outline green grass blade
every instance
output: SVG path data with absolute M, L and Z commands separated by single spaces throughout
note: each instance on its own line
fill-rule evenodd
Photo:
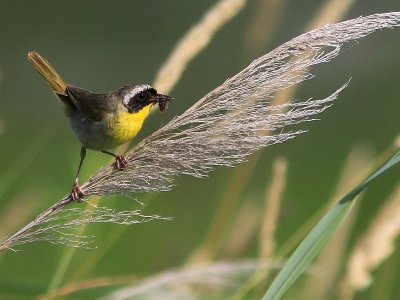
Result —
M 281 298 L 288 289 L 310 264 L 319 253 L 349 212 L 353 204 L 356 197 L 374 180 L 384 172 L 400 162 L 400 150 L 389 160 L 370 175 L 362 182 L 332 207 L 299 245 L 270 286 L 262 299 L 265 300 L 276 300 Z

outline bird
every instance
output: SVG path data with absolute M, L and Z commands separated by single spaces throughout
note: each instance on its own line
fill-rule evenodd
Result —
M 144 121 L 148 115 L 152 106 L 158 104 L 160 112 L 165 111 L 168 102 L 172 100 L 170 96 L 158 93 L 156 89 L 147 84 L 126 85 L 114 91 L 106 93 L 95 93 L 66 83 L 47 60 L 35 51 L 30 51 L 27 58 L 33 65 L 36 70 L 46 81 L 63 106 L 65 114 L 68 118 L 72 129 L 81 144 L 80 159 L 78 168 L 70 195 L 73 201 L 80 202 L 85 195 L 79 185 L 79 175 L 88 149 L 99 151 L 115 158 L 115 165 L 118 170 L 126 169 L 127 161 L 123 155 L 117 155 L 109 150 L 125 143 L 134 138 L 141 129 Z

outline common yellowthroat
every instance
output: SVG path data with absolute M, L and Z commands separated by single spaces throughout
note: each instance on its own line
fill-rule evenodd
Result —
M 97 94 L 65 83 L 48 61 L 35 52 L 28 52 L 28 58 L 38 72 L 47 82 L 54 93 L 61 101 L 64 107 L 65 114 L 69 118 L 72 129 L 82 145 L 80 153 L 80 161 L 73 186 L 71 196 L 74 201 L 79 201 L 85 195 L 79 186 L 78 179 L 81 168 L 86 155 L 86 148 L 96 150 L 115 157 L 116 163 L 116 167 L 121 170 L 126 167 L 127 162 L 123 155 L 118 155 L 108 151 L 110 149 L 125 143 L 135 137 L 140 130 L 144 121 L 153 105 L 158 104 L 160 111 L 164 111 L 168 102 L 174 98 L 159 93 L 148 84 L 128 85 L 123 87 L 115 91 L 103 94 Z

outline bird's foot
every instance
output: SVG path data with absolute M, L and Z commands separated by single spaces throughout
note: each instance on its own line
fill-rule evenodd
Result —
M 124 156 L 122 155 L 116 155 L 115 158 L 116 162 L 116 166 L 118 170 L 124 170 L 126 167 L 128 163 L 128 162 Z
M 85 195 L 84 193 L 79 186 L 77 179 L 74 184 L 71 192 L 71 196 L 73 200 L 74 201 L 80 203 L 83 201 L 81 200 Z

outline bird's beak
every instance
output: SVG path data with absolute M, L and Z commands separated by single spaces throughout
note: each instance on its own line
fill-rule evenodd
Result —
M 172 100 L 174 98 L 167 95 L 161 94 L 156 94 L 151 98 L 151 102 L 152 102 L 159 105 L 159 108 L 161 112 L 165 111 L 166 107 L 167 107 L 167 103 Z

